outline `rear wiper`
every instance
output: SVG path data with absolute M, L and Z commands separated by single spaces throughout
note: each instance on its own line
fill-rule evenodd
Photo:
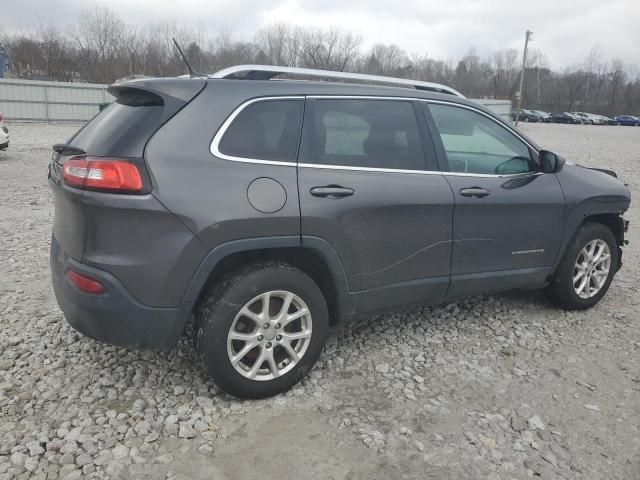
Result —
M 84 155 L 87 153 L 83 149 L 65 144 L 61 143 L 53 144 L 53 150 L 57 153 L 61 155 Z

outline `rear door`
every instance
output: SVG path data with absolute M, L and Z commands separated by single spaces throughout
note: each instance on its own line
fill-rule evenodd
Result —
M 342 261 L 350 291 L 358 295 L 361 312 L 401 304 L 438 300 L 445 295 L 449 282 L 453 197 L 450 187 L 436 168 L 433 146 L 428 140 L 424 142 L 420 131 L 427 132 L 424 116 L 418 114 L 419 106 L 410 101 L 395 99 L 317 97 L 307 99 L 299 161 L 299 189 L 301 213 L 301 229 L 303 241 L 321 241 L 331 246 Z
M 453 223 L 452 281 L 449 296 L 453 297 L 515 287 L 535 285 L 543 282 L 549 274 L 559 249 L 563 233 L 564 217 L 564 196 L 555 174 L 543 174 L 538 167 L 535 152 L 523 139 L 498 121 L 478 110 L 449 104 L 425 103 L 423 107 L 434 130 L 435 142 L 446 180 L 450 183 L 455 199 Z

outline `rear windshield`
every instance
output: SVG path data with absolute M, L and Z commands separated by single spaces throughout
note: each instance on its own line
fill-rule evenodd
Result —
M 154 95 L 146 97 L 139 95 L 121 95 L 117 100 L 97 115 L 72 138 L 68 145 L 83 149 L 88 155 L 103 156 L 142 157 L 145 145 L 151 136 L 162 124 L 164 106 L 161 98 Z

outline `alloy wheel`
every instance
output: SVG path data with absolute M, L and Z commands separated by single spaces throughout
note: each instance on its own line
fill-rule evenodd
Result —
M 244 305 L 234 319 L 227 337 L 227 350 L 229 361 L 236 371 L 248 379 L 260 381 L 272 380 L 285 374 L 291 370 L 298 364 L 308 348 L 312 333 L 312 318 L 309 308 L 300 297 L 289 291 L 270 291 L 255 297 Z
M 591 298 L 597 294 L 603 287 L 608 277 L 611 266 L 611 253 L 608 245 L 603 239 L 596 239 L 587 243 L 578 255 L 574 266 L 573 277 L 573 287 L 576 294 L 581 298 L 586 299 Z

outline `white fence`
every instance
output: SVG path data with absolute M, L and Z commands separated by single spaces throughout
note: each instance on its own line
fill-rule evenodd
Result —
M 92 118 L 99 110 L 100 105 L 111 102 L 115 98 L 106 91 L 108 85 L 96 84 L 55 82 L 8 79 L 0 79 L 0 110 L 8 120 L 19 121 L 86 121 Z M 477 99 L 476 101 L 508 120 L 511 109 L 511 101 L 505 100 Z
M 113 101 L 113 97 L 106 91 L 107 85 L 95 84 L 40 81 L 8 79 L 0 79 L 0 110 L 9 121 L 69 121 L 80 122 L 90 120 L 99 110 L 100 105 Z

